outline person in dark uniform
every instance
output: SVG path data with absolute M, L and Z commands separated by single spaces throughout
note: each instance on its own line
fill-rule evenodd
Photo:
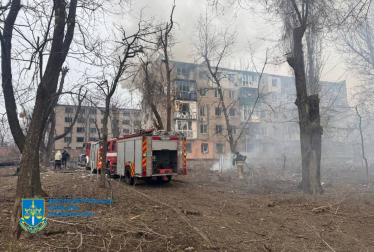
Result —
M 236 152 L 234 156 L 234 163 L 235 163 L 237 167 L 237 171 L 239 175 L 239 178 L 242 179 L 243 179 L 243 171 L 244 161 L 246 160 L 247 156 L 244 156 L 238 152 Z
M 69 153 L 64 150 L 64 152 L 62 154 L 62 164 L 66 169 L 66 164 L 68 160 L 69 162 L 70 157 Z

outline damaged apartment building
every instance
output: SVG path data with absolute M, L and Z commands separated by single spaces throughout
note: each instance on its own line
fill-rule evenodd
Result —
M 259 163 L 270 162 L 277 164 L 283 161 L 285 155 L 288 161 L 294 159 L 297 163 L 300 158 L 300 143 L 298 119 L 298 112 L 295 104 L 296 94 L 294 79 L 290 77 L 268 74 L 263 74 L 261 80 L 256 72 L 234 70 L 221 68 L 218 72 L 217 76 L 220 80 L 234 140 L 238 139 L 237 150 L 248 155 L 250 161 Z M 191 164 L 204 161 L 211 163 L 216 162 L 222 155 L 226 156 L 230 154 L 230 146 L 228 140 L 228 134 L 217 87 L 206 75 L 207 70 L 205 65 L 201 65 L 174 61 L 172 65 L 172 128 L 176 131 L 183 132 L 187 138 L 187 158 Z M 335 128 L 337 115 L 344 117 L 341 111 L 348 107 L 346 88 L 345 82 L 333 83 L 323 82 L 320 89 L 322 120 L 324 131 L 323 148 L 334 146 L 335 153 L 330 151 L 329 157 L 325 156 L 326 160 L 340 156 L 345 162 L 353 158 L 352 144 L 348 137 L 349 133 L 348 127 Z M 144 114 L 148 120 L 148 127 L 152 126 L 152 111 L 145 105 Z M 166 105 L 159 109 L 165 125 L 166 125 Z M 347 118 L 339 118 L 340 126 L 342 121 Z

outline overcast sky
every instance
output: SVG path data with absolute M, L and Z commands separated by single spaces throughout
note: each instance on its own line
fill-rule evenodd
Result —
M 238 12 L 232 9 L 227 9 L 224 15 L 217 16 L 217 24 L 223 27 L 230 26 L 238 31 L 238 40 L 236 46 L 236 52 L 226 65 L 233 67 L 238 61 L 249 61 L 250 55 L 247 49 L 249 44 L 255 51 L 256 63 L 258 67 L 261 67 L 267 47 L 276 54 L 279 55 L 280 51 L 275 51 L 279 46 L 278 42 L 281 35 L 281 24 L 275 20 L 266 20 L 262 12 L 251 10 L 242 10 Z M 174 19 L 177 24 L 175 32 L 177 43 L 172 49 L 173 55 L 173 60 L 191 62 L 193 62 L 194 59 L 191 53 L 191 38 L 194 33 L 196 23 L 199 15 L 205 12 L 207 5 L 205 0 L 176 0 L 176 5 Z M 133 2 L 131 15 L 119 20 L 124 26 L 131 30 L 136 24 L 140 12 L 143 8 L 146 18 L 154 17 L 158 20 L 162 19 L 165 20 L 169 18 L 172 5 L 172 0 L 138 0 Z M 344 64 L 342 56 L 337 51 L 332 42 L 324 51 L 324 56 L 327 60 L 324 67 L 322 75 L 322 80 L 334 82 L 346 80 L 349 88 L 354 85 L 355 79 L 350 76 Z M 287 63 L 280 65 L 269 65 L 266 69 L 267 73 L 283 75 L 291 75 L 291 71 Z

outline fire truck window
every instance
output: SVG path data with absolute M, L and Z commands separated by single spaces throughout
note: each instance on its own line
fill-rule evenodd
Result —
M 113 142 L 112 147 L 112 151 L 115 151 L 116 149 L 116 142 Z
M 108 143 L 107 146 L 107 151 L 110 151 L 110 143 Z

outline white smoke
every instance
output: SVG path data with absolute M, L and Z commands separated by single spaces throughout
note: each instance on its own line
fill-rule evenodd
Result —
M 219 161 L 214 164 L 211 169 L 211 170 L 216 171 L 226 171 L 232 169 L 233 169 L 232 156 L 231 154 L 226 154 L 228 155 L 221 155 Z

